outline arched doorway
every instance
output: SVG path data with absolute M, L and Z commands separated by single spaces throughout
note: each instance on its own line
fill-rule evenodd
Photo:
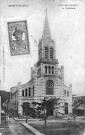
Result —
M 49 116 L 53 116 L 53 112 L 54 108 L 53 102 L 54 101 L 50 100 L 48 102 L 47 108 L 48 106 L 48 112 L 47 112 Z
M 68 114 L 68 103 L 65 102 L 65 114 Z
M 23 115 L 29 115 L 30 113 L 30 103 L 28 102 L 24 102 L 22 106 L 23 110 Z

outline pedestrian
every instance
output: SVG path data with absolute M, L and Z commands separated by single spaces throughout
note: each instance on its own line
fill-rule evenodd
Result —
M 74 124 L 76 119 L 76 114 L 74 114 Z

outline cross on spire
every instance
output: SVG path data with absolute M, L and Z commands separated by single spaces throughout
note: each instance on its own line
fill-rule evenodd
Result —
M 51 37 L 50 33 L 50 29 L 48 19 L 47 13 L 47 9 L 46 7 L 46 12 L 44 24 L 43 31 L 42 38 L 45 39 L 48 37 L 50 38 Z

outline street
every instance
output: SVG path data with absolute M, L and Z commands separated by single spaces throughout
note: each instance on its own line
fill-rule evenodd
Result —
M 33 134 L 29 132 L 30 131 L 25 128 L 18 122 L 11 118 L 10 119 L 9 124 L 9 128 L 0 128 L 0 133 L 2 133 L 2 135 L 33 135 Z

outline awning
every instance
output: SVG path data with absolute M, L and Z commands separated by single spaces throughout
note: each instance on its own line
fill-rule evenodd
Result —
M 78 107 L 77 110 L 85 110 L 85 108 L 81 107 Z

